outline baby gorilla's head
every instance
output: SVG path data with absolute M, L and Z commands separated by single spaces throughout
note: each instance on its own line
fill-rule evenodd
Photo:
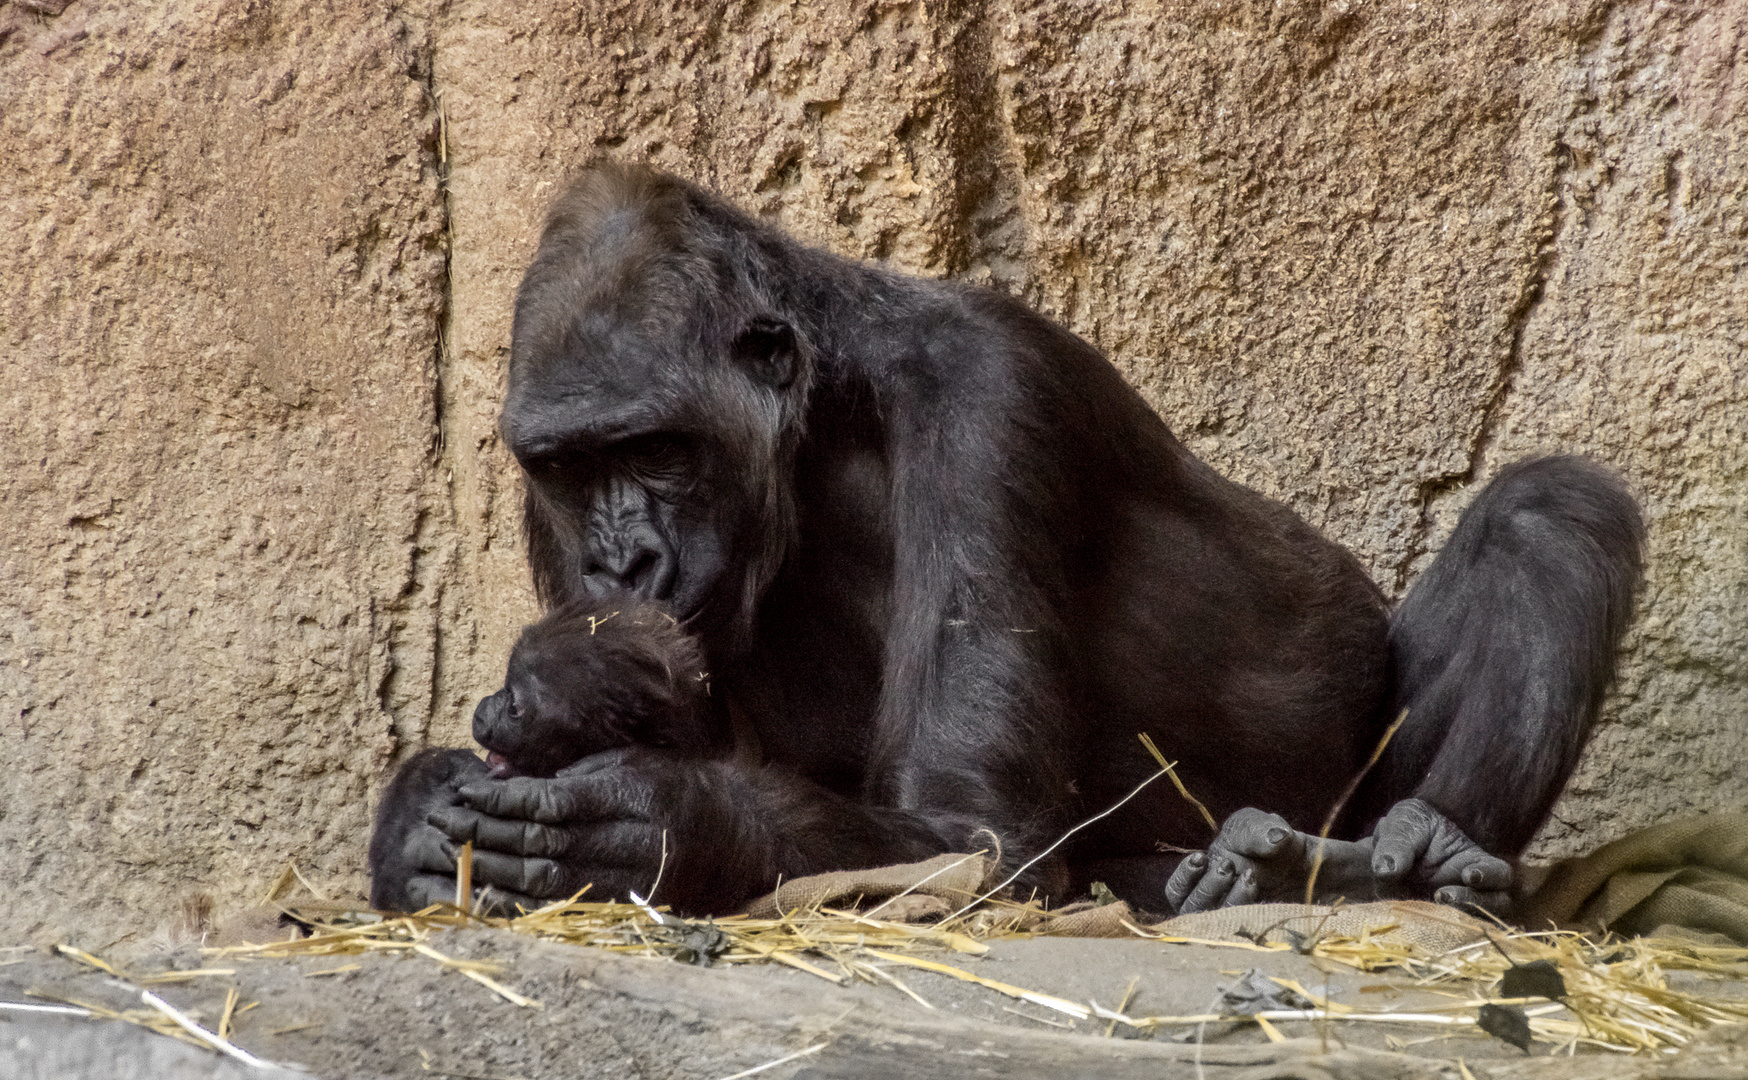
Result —
M 684 752 L 705 753 L 711 741 L 706 704 L 706 677 L 699 647 L 660 606 L 627 595 L 573 601 L 525 629 L 511 654 L 504 688 L 479 703 L 473 718 L 473 737 L 489 751 L 487 763 L 495 776 L 552 776 L 557 770 L 596 752 L 624 745 L 666 746 Z

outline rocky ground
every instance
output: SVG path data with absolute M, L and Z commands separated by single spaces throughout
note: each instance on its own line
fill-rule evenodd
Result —
M 188 949 L 131 958 L 109 974 L 65 953 L 23 947 L 0 954 L 0 1003 L 73 1001 L 169 1026 L 162 1014 L 141 1004 L 146 990 L 210 1029 L 221 1025 L 232 988 L 231 1040 L 250 1055 L 322 1078 L 442 1077 L 495 1080 L 595 1077 L 723 1078 L 753 1074 L 770 1078 L 887 1076 L 1435 1078 L 1748 1078 L 1748 1028 L 1710 1027 L 1681 1052 L 1629 1056 L 1579 1046 L 1570 1056 L 1539 1040 L 1525 1052 L 1475 1028 L 1412 1023 L 1279 1021 L 1271 1034 L 1252 1022 L 1164 1025 L 1151 1033 L 1051 1009 L 1050 999 L 1122 1009 L 1129 1017 L 1203 1014 L 1252 970 L 1291 981 L 1336 1004 L 1397 1013 L 1428 1011 L 1453 1003 L 1453 990 L 1429 988 L 1402 974 L 1372 973 L 1296 953 L 1133 940 L 1026 938 L 994 941 L 985 956 L 909 952 L 1008 987 L 1003 990 L 907 965 L 885 965 L 892 981 L 827 981 L 836 964 L 813 956 L 814 973 L 778 964 L 694 966 L 668 959 L 550 942 L 490 929 L 439 932 L 428 939 L 429 951 L 261 960 Z M 129 1023 L 0 1007 L 0 1075 L 36 1080 L 84 1077 L 221 1078 L 276 1075 Z M 518 1004 L 436 957 L 495 963 L 493 982 L 531 1003 Z M 1708 981 L 1686 975 L 1684 986 L 1711 996 L 1743 996 L 1743 970 Z M 154 975 L 173 969 L 207 971 L 169 982 Z M 1032 1001 L 1013 997 L 1015 987 L 1035 993 Z

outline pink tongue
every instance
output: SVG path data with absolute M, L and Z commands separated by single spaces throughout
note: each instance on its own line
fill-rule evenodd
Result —
M 485 761 L 493 776 L 497 778 L 503 778 L 515 775 L 515 771 L 511 762 L 501 754 L 495 751 L 489 751 Z

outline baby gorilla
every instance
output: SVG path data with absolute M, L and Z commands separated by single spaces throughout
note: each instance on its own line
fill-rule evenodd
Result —
M 480 702 L 473 717 L 473 738 L 489 752 L 485 763 L 495 777 L 552 777 L 560 769 L 600 751 L 631 745 L 669 747 L 688 754 L 703 754 L 714 748 L 702 654 L 697 644 L 661 606 L 629 596 L 583 598 L 564 605 L 524 629 L 510 656 L 504 688 Z
M 560 770 L 597 752 L 634 745 L 669 747 L 686 756 L 706 756 L 722 749 L 712 725 L 702 655 L 696 642 L 660 606 L 626 595 L 568 602 L 525 630 L 511 653 L 504 688 L 480 702 L 473 719 L 473 736 L 489 752 L 485 763 L 466 752 L 427 747 L 407 762 L 383 796 L 371 842 L 372 906 L 385 911 L 415 911 L 428 901 L 405 887 L 425 866 L 454 860 L 454 845 L 434 830 L 417 832 L 413 826 L 466 805 L 461 790 L 488 777 L 552 777 Z M 476 855 L 476 866 L 489 865 L 495 851 Z M 421 838 L 416 844 L 399 843 L 409 833 Z

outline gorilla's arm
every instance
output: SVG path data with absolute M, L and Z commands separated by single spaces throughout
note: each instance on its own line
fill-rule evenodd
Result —
M 624 898 L 631 892 L 691 915 L 732 913 L 779 880 L 834 869 L 916 860 L 944 851 L 943 837 L 923 818 L 908 812 L 871 807 L 843 798 L 809 781 L 772 769 L 745 770 L 730 762 L 681 757 L 635 746 L 600 753 L 561 771 L 552 779 L 472 777 L 458 787 L 456 800 L 436 806 L 429 816 L 428 837 L 414 848 L 435 853 L 407 883 L 404 910 L 454 895 L 454 849 L 467 840 L 474 842 L 473 880 L 491 887 L 505 907 L 533 907 L 590 885 L 590 899 Z
M 913 679 L 874 726 L 866 790 L 843 794 L 799 775 L 795 766 L 750 767 L 737 761 L 686 756 L 650 747 L 626 747 L 594 755 L 548 779 L 482 777 L 460 787 L 458 799 L 429 817 L 446 850 L 473 841 L 475 883 L 491 885 L 512 903 L 533 904 L 570 895 L 587 883 L 594 898 L 646 896 L 660 875 L 657 900 L 687 914 L 731 912 L 784 879 L 819 872 L 914 861 L 948 851 L 996 848 L 1009 868 L 1018 867 L 1058 834 L 1068 813 L 1067 754 L 1053 741 L 1061 727 L 1044 722 L 1055 699 L 1036 650 L 1051 639 L 1048 624 L 1023 625 L 992 603 L 972 617 L 939 617 L 929 631 L 904 644 L 920 652 L 897 667 Z M 453 863 L 445 863 L 432 880 L 410 887 L 416 904 L 451 894 Z M 1058 891 L 1061 867 L 1046 861 L 1019 884 Z M 843 732 L 819 731 L 820 742 L 843 737 Z

